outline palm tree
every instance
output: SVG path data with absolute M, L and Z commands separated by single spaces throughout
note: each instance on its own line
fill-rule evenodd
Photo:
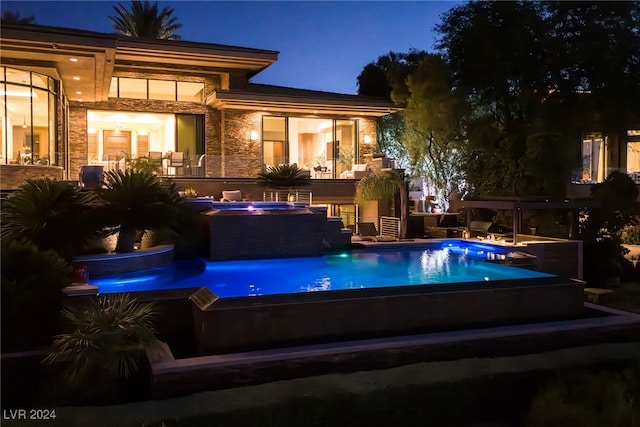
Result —
M 269 166 L 266 172 L 259 173 L 258 178 L 265 186 L 273 188 L 281 188 L 286 189 L 310 184 L 310 176 L 303 173 L 303 171 L 295 164 L 285 164 L 273 167 Z
M 35 19 L 33 15 L 25 17 L 20 17 L 20 13 L 18 11 L 14 12 L 9 10 L 3 12 L 0 21 L 3 24 L 26 25 L 30 25 L 35 23 Z
M 108 16 L 114 23 L 113 29 L 124 35 L 133 37 L 149 39 L 178 40 L 181 38 L 175 32 L 182 27 L 182 24 L 176 22 L 176 18 L 171 16 L 175 10 L 168 6 L 164 7 L 159 13 L 157 2 L 151 4 L 148 0 L 142 1 L 136 0 L 132 0 L 130 12 L 120 3 L 113 8 L 119 16 Z
M 177 233 L 181 225 L 181 217 L 184 213 L 182 199 L 179 195 L 174 183 L 165 183 L 156 175 L 144 170 L 128 169 L 124 171 L 108 171 L 105 175 L 103 186 L 98 192 L 106 203 L 105 214 L 112 221 L 111 225 L 120 227 L 116 248 L 115 252 L 132 252 L 139 232 L 146 230 L 164 230 L 170 233 Z
M 408 222 L 407 214 L 408 212 L 408 190 L 407 183 L 404 179 L 403 173 L 395 170 L 387 170 L 380 172 L 375 172 L 364 177 L 356 184 L 356 194 L 355 199 L 356 203 L 360 203 L 364 201 L 376 200 L 388 198 L 393 200 L 397 192 L 400 194 L 400 216 L 401 220 L 400 227 L 400 237 L 401 239 L 406 237 Z
M 145 350 L 154 351 L 159 348 L 160 343 L 156 337 L 156 330 L 154 324 L 156 312 L 154 303 L 141 303 L 127 294 L 107 294 L 91 300 L 87 304 L 62 310 L 62 315 L 69 324 L 70 332 L 55 337 L 50 353 L 45 359 L 46 364 L 62 363 L 67 366 L 63 373 L 63 379 L 69 384 L 82 386 L 83 393 L 94 394 L 115 393 L 121 381 L 134 375 L 142 368 L 144 361 L 142 354 Z

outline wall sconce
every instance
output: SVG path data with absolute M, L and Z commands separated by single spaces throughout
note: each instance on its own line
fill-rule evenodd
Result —
M 258 138 L 258 134 L 256 130 L 251 130 L 250 133 L 250 140 L 253 141 L 257 140 Z
M 371 144 L 372 139 L 370 135 L 365 135 L 364 138 L 364 144 Z

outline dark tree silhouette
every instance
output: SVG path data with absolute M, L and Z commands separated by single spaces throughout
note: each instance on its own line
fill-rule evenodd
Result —
M 144 1 L 132 0 L 130 11 L 120 3 L 114 9 L 118 15 L 109 17 L 114 23 L 113 28 L 118 32 L 124 35 L 133 37 L 149 39 L 180 40 L 180 36 L 175 32 L 182 27 L 182 24 L 176 22 L 176 18 L 172 16 L 174 9 L 167 5 L 159 12 L 157 2 L 151 3 L 147 0 Z

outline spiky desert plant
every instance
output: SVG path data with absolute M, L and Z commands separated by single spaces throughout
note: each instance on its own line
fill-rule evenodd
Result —
M 285 164 L 273 167 L 269 166 L 266 172 L 259 173 L 258 177 L 262 184 L 271 188 L 293 188 L 310 184 L 310 176 L 306 174 L 303 174 L 302 170 L 295 164 Z
M 394 199 L 398 192 L 400 196 L 400 216 L 401 220 L 400 233 L 401 238 L 406 238 L 408 206 L 408 185 L 401 172 L 394 170 L 387 170 L 389 171 L 374 172 L 362 178 L 356 185 L 355 203 L 359 204 L 367 201 L 385 199 Z
M 54 340 L 50 354 L 45 359 L 45 363 L 50 364 L 63 362 L 69 364 L 63 372 L 63 379 L 71 384 L 81 384 L 98 379 L 120 379 L 129 377 L 140 369 L 141 365 L 138 355 L 141 350 L 156 348 L 159 344 L 153 322 L 156 314 L 153 303 L 139 303 L 128 294 L 112 294 L 100 296 L 86 305 L 67 309 L 62 311 L 63 318 L 71 324 L 72 332 L 59 335 Z
M 182 199 L 173 183 L 165 183 L 157 176 L 145 170 L 129 169 L 125 171 L 110 171 L 106 173 L 102 188 L 99 189 L 99 194 L 106 203 L 106 217 L 111 218 L 112 225 L 119 226 L 119 233 L 115 252 L 132 252 L 138 232 L 149 229 L 164 229 L 175 230 L 180 227 L 180 218 L 183 212 Z
M 2 204 L 1 217 L 2 221 L 1 232 L 2 239 L 28 238 L 43 250 L 53 249 L 66 259 L 70 259 L 81 252 L 84 243 L 98 235 L 101 225 L 94 214 L 102 204 L 93 192 L 82 191 L 77 187 L 65 182 L 48 179 L 29 180 L 17 191 L 8 197 Z

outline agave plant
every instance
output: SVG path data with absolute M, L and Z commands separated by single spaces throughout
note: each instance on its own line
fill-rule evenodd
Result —
M 115 252 L 132 252 L 138 233 L 148 229 L 167 229 L 177 233 L 183 211 L 182 199 L 173 183 L 165 183 L 157 176 L 145 170 L 129 169 L 125 171 L 110 171 L 106 173 L 103 185 L 99 192 L 102 198 L 106 203 L 106 214 L 112 221 L 112 225 L 119 226 L 119 233 Z
M 86 305 L 63 310 L 62 315 L 70 324 L 72 332 L 59 335 L 54 340 L 50 354 L 45 358 L 45 363 L 50 364 L 62 362 L 69 365 L 63 372 L 63 379 L 70 384 L 81 384 L 101 379 L 121 379 L 130 377 L 141 368 L 140 351 L 156 349 L 159 344 L 153 322 L 156 314 L 153 303 L 139 303 L 128 294 L 114 294 L 100 296 Z
M 84 243 L 97 235 L 101 227 L 94 214 L 101 205 L 101 201 L 91 192 L 83 192 L 77 187 L 65 182 L 46 179 L 27 180 L 25 184 L 2 203 L 1 220 L 2 218 L 1 235 L 3 239 L 28 238 L 43 250 L 53 249 L 66 259 L 70 259 L 81 251 Z
M 368 200 L 377 200 L 387 198 L 393 200 L 396 194 L 400 193 L 400 216 L 401 220 L 400 233 L 400 238 L 405 238 L 406 234 L 408 219 L 407 220 L 408 208 L 408 184 L 404 179 L 402 174 L 394 170 L 387 170 L 389 171 L 376 172 L 362 178 L 356 185 L 355 203 L 361 203 Z
M 310 176 L 303 173 L 301 169 L 296 164 L 285 164 L 273 167 L 269 166 L 266 172 L 260 173 L 258 174 L 259 179 L 265 186 L 273 188 L 292 188 L 310 184 Z

